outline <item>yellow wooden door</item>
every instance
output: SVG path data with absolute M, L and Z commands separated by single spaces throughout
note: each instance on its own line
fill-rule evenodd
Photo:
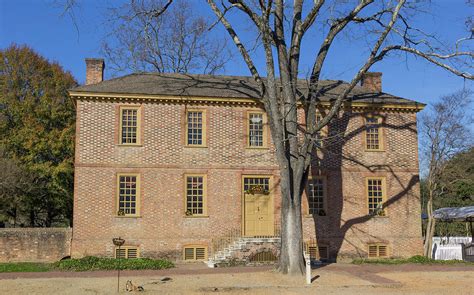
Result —
M 245 194 L 245 200 L 244 204 L 245 208 L 245 212 L 244 221 L 245 227 L 244 231 L 246 236 L 274 236 L 273 219 L 273 206 L 272 202 L 271 195 L 267 194 Z

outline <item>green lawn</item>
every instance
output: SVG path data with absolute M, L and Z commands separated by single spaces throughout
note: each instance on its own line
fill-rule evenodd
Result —
M 9 272 L 45 272 L 50 270 L 51 268 L 51 264 L 45 263 L 34 263 L 24 262 L 20 262 L 18 263 L 0 263 L 0 273 Z
M 112 258 L 102 258 L 89 256 L 79 259 L 69 259 L 60 261 L 53 263 L 29 263 L 25 262 L 19 263 L 0 263 L 0 273 L 5 272 L 44 272 L 56 270 L 57 271 L 80 271 L 103 270 L 117 270 L 115 269 L 130 270 L 157 269 L 165 269 L 174 267 L 173 263 L 167 260 L 161 259 L 151 259 L 147 258 L 131 259 L 122 259 L 120 260 Z
M 351 262 L 354 264 L 394 264 L 392 265 L 401 264 L 433 264 L 454 265 L 473 265 L 474 267 L 474 262 L 469 262 L 458 260 L 436 260 L 428 258 L 423 256 L 418 255 L 407 259 L 355 259 Z

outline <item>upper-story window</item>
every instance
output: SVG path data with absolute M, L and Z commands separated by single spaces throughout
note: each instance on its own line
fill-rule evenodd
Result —
M 366 178 L 366 186 L 368 201 L 368 210 L 370 215 L 385 216 L 386 213 L 383 207 L 386 196 L 385 195 L 385 178 L 381 177 L 375 177 L 371 178 Z
M 117 176 L 118 180 L 117 182 L 118 188 L 117 205 L 117 216 L 139 216 L 139 201 L 140 189 L 139 174 L 118 174 Z
M 366 120 L 366 133 L 365 131 L 366 137 L 365 143 L 366 145 L 366 150 L 382 150 L 383 148 L 381 129 L 381 123 L 382 119 L 379 117 L 367 117 Z
M 140 143 L 140 107 L 120 107 L 120 144 L 127 145 L 136 145 Z
M 248 147 L 266 147 L 265 116 L 264 112 L 248 112 L 248 132 L 247 136 L 248 142 Z
M 206 119 L 205 121 L 206 116 L 204 111 L 198 110 L 188 110 L 186 113 L 186 144 L 189 146 L 205 146 L 206 138 L 206 125 L 205 127 Z
M 306 192 L 308 199 L 308 213 L 311 215 L 326 216 L 326 185 L 324 177 L 314 177 L 308 179 L 307 189 Z

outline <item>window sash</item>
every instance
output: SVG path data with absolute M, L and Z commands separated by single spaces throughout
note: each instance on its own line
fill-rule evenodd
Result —
M 269 192 L 270 190 L 270 178 L 268 177 L 244 177 L 244 191 L 246 192 L 251 190 L 257 187 L 261 187 L 263 191 Z
M 381 135 L 380 122 L 380 118 L 374 117 L 370 117 L 366 118 L 366 149 L 369 150 L 380 150 L 381 148 Z
M 383 205 L 385 198 L 385 182 L 383 178 L 367 178 L 367 190 L 368 206 L 369 214 L 372 215 L 376 214 L 380 216 L 385 216 L 385 210 L 383 209 Z
M 264 147 L 264 114 L 262 113 L 249 113 L 248 118 L 248 143 L 249 147 Z
M 120 108 L 120 144 L 139 144 L 139 108 Z
M 205 204 L 205 177 L 201 175 L 186 175 L 186 212 L 188 212 L 192 215 L 205 215 L 206 211 Z
M 201 111 L 187 111 L 187 145 L 195 145 L 199 146 L 204 145 L 204 113 Z
M 139 206 L 139 182 L 138 175 L 132 174 L 134 175 L 124 174 L 118 174 L 118 195 L 117 202 L 118 200 L 117 211 L 117 215 L 130 216 L 134 216 L 138 215 Z
M 322 216 L 326 215 L 325 208 L 326 195 L 325 186 L 325 179 L 321 177 L 313 178 L 308 179 L 307 189 L 306 193 L 308 198 L 308 213 L 312 215 L 318 215 Z

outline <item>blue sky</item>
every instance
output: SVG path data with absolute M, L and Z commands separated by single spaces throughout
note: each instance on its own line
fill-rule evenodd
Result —
M 0 0 L 0 48 L 5 48 L 12 43 L 26 44 L 50 60 L 58 62 L 75 76 L 79 83 L 83 83 L 85 79 L 85 68 L 84 57 L 100 57 L 100 45 L 107 32 L 106 15 L 107 8 L 124 1 L 88 0 L 78 0 L 79 5 L 75 10 L 77 29 L 69 16 L 61 16 L 63 8 L 60 4 L 66 0 Z M 440 96 L 466 87 L 474 89 L 472 81 L 466 81 L 419 59 L 411 58 L 406 59 L 402 57 L 390 58 L 375 66 L 370 70 L 383 72 L 383 88 L 386 92 L 427 103 L 432 102 Z M 474 15 L 474 6 L 467 7 L 464 0 L 433 0 L 429 8 L 432 13 L 417 18 L 415 24 L 438 34 L 442 39 L 452 43 L 457 39 L 466 35 L 464 21 L 470 15 Z M 361 50 L 360 40 L 350 40 L 342 38 L 332 49 L 328 59 L 328 63 L 323 72 L 324 78 L 333 79 L 350 80 L 358 66 L 363 62 L 366 51 Z M 303 69 L 310 68 L 315 49 L 310 45 L 322 36 L 321 32 L 313 31 L 308 35 L 307 46 L 302 55 Z M 248 71 L 237 52 L 226 68 L 225 75 L 249 75 Z M 209 14 L 209 10 L 204 2 L 198 7 L 199 12 Z M 253 37 L 250 32 L 242 30 L 244 39 Z M 262 59 L 258 64 L 258 68 L 263 68 L 264 64 Z M 219 27 L 215 34 L 225 34 Z M 106 78 L 111 76 L 106 71 Z

